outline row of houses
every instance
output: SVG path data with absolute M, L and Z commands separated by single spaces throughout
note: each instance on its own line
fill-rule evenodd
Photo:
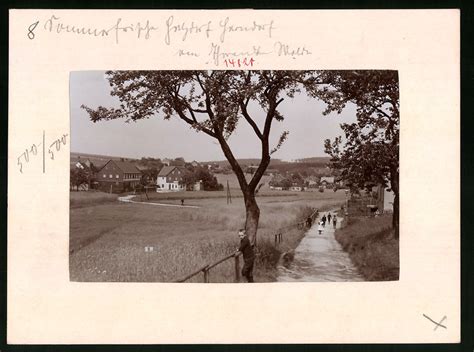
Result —
M 319 178 L 313 176 L 309 176 L 309 177 L 299 180 L 296 182 L 289 183 L 285 187 L 272 185 L 270 187 L 271 190 L 278 190 L 301 191 L 323 188 L 324 189 L 329 188 L 333 188 L 336 186 L 342 187 L 343 185 L 342 181 L 337 181 L 334 176 L 326 176 Z M 283 180 L 283 176 L 279 175 L 275 175 L 271 182 L 278 184 Z
M 71 167 L 92 170 L 94 182 L 82 186 L 83 191 L 89 187 L 108 192 L 116 192 L 116 193 L 133 190 L 140 182 L 147 168 L 130 161 L 123 159 L 111 159 L 107 161 L 102 165 L 95 165 L 87 158 L 78 158 L 71 161 Z M 163 159 L 164 166 L 160 170 L 156 180 L 147 180 L 148 183 L 153 183 L 156 187 L 157 191 L 185 191 L 186 187 L 183 182 L 183 177 L 186 171 L 183 159 L 183 166 L 177 165 L 168 165 L 171 163 L 176 163 L 176 160 L 167 159 Z M 309 177 L 303 181 L 289 185 L 285 189 L 292 191 L 303 191 L 308 188 L 329 187 L 335 184 L 335 177 L 321 177 L 321 179 Z M 278 170 L 267 170 L 269 174 L 273 176 L 273 179 L 283 178 L 278 172 Z M 202 190 L 202 182 L 196 182 L 191 188 L 194 190 Z M 213 167 L 215 165 L 202 165 L 194 160 L 190 165 L 195 166 Z M 270 186 L 270 189 L 282 191 L 283 187 Z
M 143 175 L 142 171 L 133 162 L 122 160 L 109 160 L 104 165 L 96 166 L 86 159 L 72 161 L 71 166 L 80 169 L 89 170 L 94 184 L 85 184 L 80 188 L 85 191 L 90 187 L 107 192 L 112 192 L 116 193 L 133 190 L 136 186 L 140 184 Z M 182 183 L 185 171 L 185 167 L 175 166 L 165 166 L 159 171 L 157 180 L 152 180 L 158 191 L 181 191 L 186 188 Z M 201 190 L 201 184 L 198 182 L 193 188 L 197 190 Z

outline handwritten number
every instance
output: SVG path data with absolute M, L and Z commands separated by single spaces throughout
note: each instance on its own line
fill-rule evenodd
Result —
M 20 172 L 23 173 L 22 168 L 23 170 L 23 165 L 21 161 L 21 156 L 17 158 L 17 164 L 18 164 L 20 168 Z
M 241 59 L 240 58 L 236 60 L 234 59 L 224 59 L 224 63 L 226 67 L 233 67 L 231 68 L 240 67 L 253 67 L 253 65 L 255 61 L 252 57 L 249 60 L 246 56 L 245 58 Z
M 43 134 L 43 142 L 38 144 L 34 143 L 29 146 L 17 157 L 17 164 L 21 173 L 23 173 L 23 168 L 24 164 L 28 164 L 32 156 L 38 155 L 38 147 L 43 145 L 43 173 L 45 169 L 45 152 L 46 148 L 44 132 Z M 64 134 L 49 145 L 48 152 L 51 160 L 55 160 L 55 153 L 54 149 L 59 152 L 61 149 L 62 145 L 67 145 L 67 140 L 68 134 Z
M 33 40 L 35 37 L 34 31 L 39 23 L 39 21 L 36 21 L 28 27 L 28 33 L 27 35 L 30 40 Z

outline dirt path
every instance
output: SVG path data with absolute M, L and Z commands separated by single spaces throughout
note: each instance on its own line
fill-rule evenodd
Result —
M 117 199 L 121 202 L 140 204 L 144 204 L 158 206 L 170 207 L 189 208 L 200 208 L 199 206 L 183 205 L 169 204 L 163 203 L 145 202 L 141 202 L 131 200 L 137 195 L 126 195 L 128 196 L 120 197 Z
M 360 275 L 347 254 L 336 240 L 334 236 L 335 231 L 332 224 L 327 223 L 321 235 L 318 232 L 318 218 L 297 247 L 294 254 L 294 260 L 287 266 L 282 265 L 278 267 L 279 274 L 276 281 L 287 282 L 291 281 L 306 282 L 339 281 L 364 281 L 364 278 Z M 338 217 L 338 228 L 342 219 Z M 332 210 L 330 214 L 335 214 Z

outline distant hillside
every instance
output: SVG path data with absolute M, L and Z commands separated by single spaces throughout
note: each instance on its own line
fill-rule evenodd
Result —
M 274 168 L 285 167 L 292 168 L 292 166 L 296 166 L 299 164 L 306 164 L 313 167 L 326 167 L 330 160 L 330 157 L 311 157 L 309 158 L 297 159 L 293 162 L 284 161 L 280 159 L 271 159 L 270 163 L 269 168 Z M 252 158 L 245 159 L 237 159 L 240 165 L 244 165 L 248 166 L 253 165 L 257 166 L 260 162 L 260 159 Z M 200 163 L 205 165 L 209 164 L 217 164 L 221 167 L 231 166 L 227 160 L 220 160 L 218 161 L 204 161 Z
M 310 157 L 308 158 L 296 159 L 296 162 L 309 163 L 315 163 L 326 164 L 330 162 L 330 157 Z
M 119 160 L 123 159 L 127 161 L 135 162 L 139 161 L 137 159 L 125 157 L 115 156 L 101 155 L 75 152 L 71 152 L 70 157 L 71 163 L 76 162 L 82 159 L 89 159 L 94 166 L 99 167 L 104 166 L 107 161 L 112 160 Z
M 269 169 L 278 170 L 281 174 L 292 173 L 296 173 L 321 176 L 332 176 L 332 170 L 328 166 L 330 159 L 329 157 L 312 157 L 299 159 L 292 162 L 284 161 L 280 159 L 272 159 L 268 168 Z M 250 166 L 252 165 L 256 166 L 260 164 L 260 159 L 237 159 L 240 165 Z M 222 168 L 230 167 L 230 163 L 226 160 L 201 162 L 202 165 L 213 164 L 217 164 Z
M 257 165 L 260 163 L 260 159 L 254 158 L 248 158 L 246 159 L 237 159 L 240 165 L 247 165 L 245 166 Z M 215 164 L 219 165 L 221 168 L 226 166 L 230 167 L 229 161 L 225 160 L 220 160 L 218 161 L 205 161 L 199 162 L 204 165 Z M 282 163 L 284 162 L 279 159 L 272 159 L 270 165 Z

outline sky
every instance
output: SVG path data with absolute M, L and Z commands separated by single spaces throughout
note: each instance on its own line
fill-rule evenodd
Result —
M 123 120 L 100 121 L 95 123 L 91 122 L 85 110 L 80 108 L 82 104 L 92 108 L 103 107 L 118 107 L 118 98 L 110 96 L 110 87 L 103 71 L 79 71 L 70 73 L 71 152 L 138 158 L 144 157 L 165 158 L 182 157 L 186 160 L 209 161 L 225 159 L 217 141 L 205 134 L 196 132 L 177 117 L 166 121 L 158 114 L 151 118 L 128 123 Z M 288 139 L 272 157 L 288 161 L 308 157 L 327 156 L 324 152 L 324 139 L 333 139 L 342 134 L 340 123 L 355 122 L 355 107 L 348 105 L 341 114 L 321 115 L 325 107 L 324 102 L 308 97 L 303 91 L 292 99 L 287 98 L 280 104 L 279 109 L 286 119 L 282 122 L 274 121 L 272 125 L 271 140 L 271 148 L 277 144 L 280 135 L 285 129 L 289 131 Z M 234 154 L 238 158 L 260 158 L 260 143 L 253 131 L 245 120 L 241 119 L 229 142 Z M 250 113 L 261 127 L 265 116 L 255 108 Z

